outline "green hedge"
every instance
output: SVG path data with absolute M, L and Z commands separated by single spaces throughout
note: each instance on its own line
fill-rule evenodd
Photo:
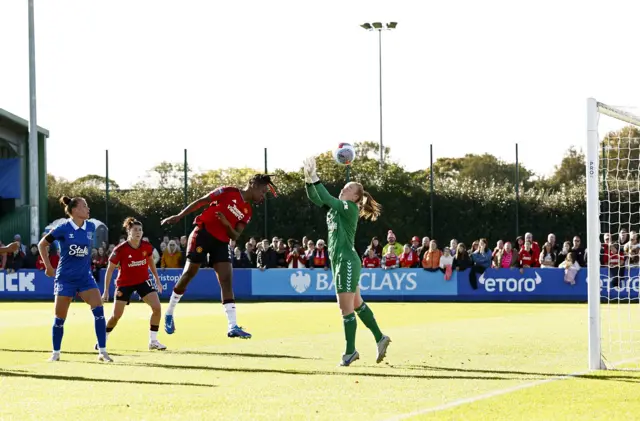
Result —
M 402 243 L 414 236 L 428 235 L 442 242 L 454 238 L 467 242 L 484 236 L 492 242 L 500 238 L 513 240 L 516 236 L 515 193 L 510 186 L 499 185 L 487 186 L 467 181 L 435 183 L 434 208 L 434 233 L 430 229 L 430 199 L 428 189 L 416 184 L 392 185 L 386 187 L 372 186 L 367 189 L 385 206 L 381 218 L 374 223 L 364 221 L 360 224 L 357 241 L 358 248 L 364 248 L 372 236 L 384 237 L 391 228 Z M 552 193 L 535 190 L 526 190 L 521 194 L 519 212 L 520 235 L 530 230 L 538 241 L 543 242 L 548 232 L 555 232 L 559 240 L 567 239 L 576 234 L 584 236 L 586 224 L 584 187 L 580 186 Z M 167 188 L 147 189 L 111 192 L 109 204 L 109 224 L 110 240 L 115 242 L 121 233 L 120 225 L 126 216 L 133 216 L 144 221 L 146 236 L 158 238 L 164 235 L 178 236 L 184 234 L 184 224 L 168 227 L 160 227 L 160 219 L 179 212 L 183 206 L 183 193 L 181 189 Z M 279 198 L 268 200 L 268 235 L 300 239 L 304 234 L 313 238 L 326 237 L 325 215 L 321 209 L 314 206 L 307 200 L 302 180 L 295 175 L 287 183 L 279 182 Z M 65 216 L 57 200 L 62 193 L 86 197 L 91 209 L 91 216 L 104 222 L 106 210 L 104 191 L 97 188 L 78 188 L 71 184 L 50 187 L 49 220 Z M 263 237 L 265 232 L 264 205 L 256 205 L 254 209 L 254 217 L 244 237 Z M 195 185 L 189 192 L 191 200 L 206 193 L 206 189 Z M 327 189 L 336 195 L 342 184 L 328 182 Z
M 560 242 L 579 234 L 586 240 L 585 168 L 584 154 L 571 147 L 551 178 L 532 179 L 532 172 L 520 166 L 521 181 L 518 214 L 519 228 L 516 233 L 516 193 L 509 174 L 516 171 L 514 164 L 501 161 L 490 155 L 466 155 L 462 158 L 441 158 L 434 163 L 433 232 L 430 221 L 431 207 L 429 171 L 409 172 L 390 159 L 388 147 L 384 149 L 385 165 L 381 168 L 377 159 L 379 148 L 376 142 L 363 142 L 355 145 L 359 155 L 351 167 L 351 179 L 362 183 L 384 207 L 382 217 L 375 223 L 362 222 L 358 230 L 357 247 L 363 249 L 374 235 L 386 241 L 386 232 L 392 228 L 401 242 L 407 242 L 413 235 L 427 235 L 438 240 L 441 245 L 454 237 L 466 243 L 485 236 L 492 243 L 499 239 L 512 240 L 528 231 L 542 244 L 548 233 L 554 232 Z M 146 234 L 153 239 L 164 235 L 177 236 L 185 233 L 185 223 L 170 227 L 160 227 L 161 219 L 179 212 L 183 206 L 184 164 L 163 162 L 149 171 L 154 184 L 140 182 L 131 189 L 112 192 L 108 201 L 110 241 L 116 241 L 121 234 L 120 224 L 127 215 L 137 217 L 145 223 Z M 274 177 L 280 197 L 268 199 L 267 237 L 300 238 L 305 235 L 315 239 L 326 236 L 325 214 L 307 200 L 300 170 L 296 172 L 275 171 Z M 624 226 L 631 230 L 640 224 L 638 178 L 638 172 L 621 173 L 617 167 L 604 168 L 608 195 L 601 198 L 602 232 L 616 232 Z M 50 220 L 64 216 L 57 200 L 62 194 L 83 196 L 88 200 L 93 217 L 105 221 L 106 210 L 104 176 L 89 175 L 72 182 L 49 177 Z M 248 168 L 212 170 L 201 174 L 189 174 L 188 201 L 193 200 L 220 185 L 242 185 L 256 170 Z M 317 156 L 318 173 L 330 192 L 337 194 L 345 180 L 345 167 L 334 164 L 331 152 Z M 265 205 L 254 206 L 254 217 L 244 236 L 265 237 Z M 626 128 L 609 136 L 624 140 L 640 136 L 635 129 Z M 618 159 L 610 151 L 606 163 Z

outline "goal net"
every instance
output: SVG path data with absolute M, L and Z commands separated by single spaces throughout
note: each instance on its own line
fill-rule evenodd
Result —
M 589 369 L 640 369 L 640 306 L 638 292 L 640 288 L 640 244 L 637 237 L 640 232 L 640 117 L 635 115 L 639 110 L 610 106 L 589 98 L 588 103 L 587 187 L 587 242 L 589 329 Z

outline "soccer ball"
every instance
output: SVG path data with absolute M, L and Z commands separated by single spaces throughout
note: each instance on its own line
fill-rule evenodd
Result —
M 333 153 L 334 159 L 338 164 L 343 165 L 350 165 L 356 157 L 355 149 L 351 144 L 347 143 L 340 143 Z

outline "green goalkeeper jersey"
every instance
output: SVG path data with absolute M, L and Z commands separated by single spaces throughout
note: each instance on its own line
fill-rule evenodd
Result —
M 361 261 L 354 247 L 355 241 L 355 237 L 359 216 L 359 208 L 354 202 L 350 201 L 340 200 L 332 196 L 320 182 L 313 184 L 307 184 L 306 187 L 308 197 L 313 203 L 319 206 L 324 206 L 328 208 L 327 217 L 326 217 L 328 232 L 328 247 L 330 260 L 334 262 L 347 259 Z

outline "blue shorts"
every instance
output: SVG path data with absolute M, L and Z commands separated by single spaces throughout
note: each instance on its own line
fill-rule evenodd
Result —
M 97 290 L 98 286 L 93 277 L 88 277 L 88 278 L 72 280 L 61 280 L 56 278 L 54 281 L 54 295 L 69 297 L 74 297 L 77 293 L 82 292 L 96 288 Z

